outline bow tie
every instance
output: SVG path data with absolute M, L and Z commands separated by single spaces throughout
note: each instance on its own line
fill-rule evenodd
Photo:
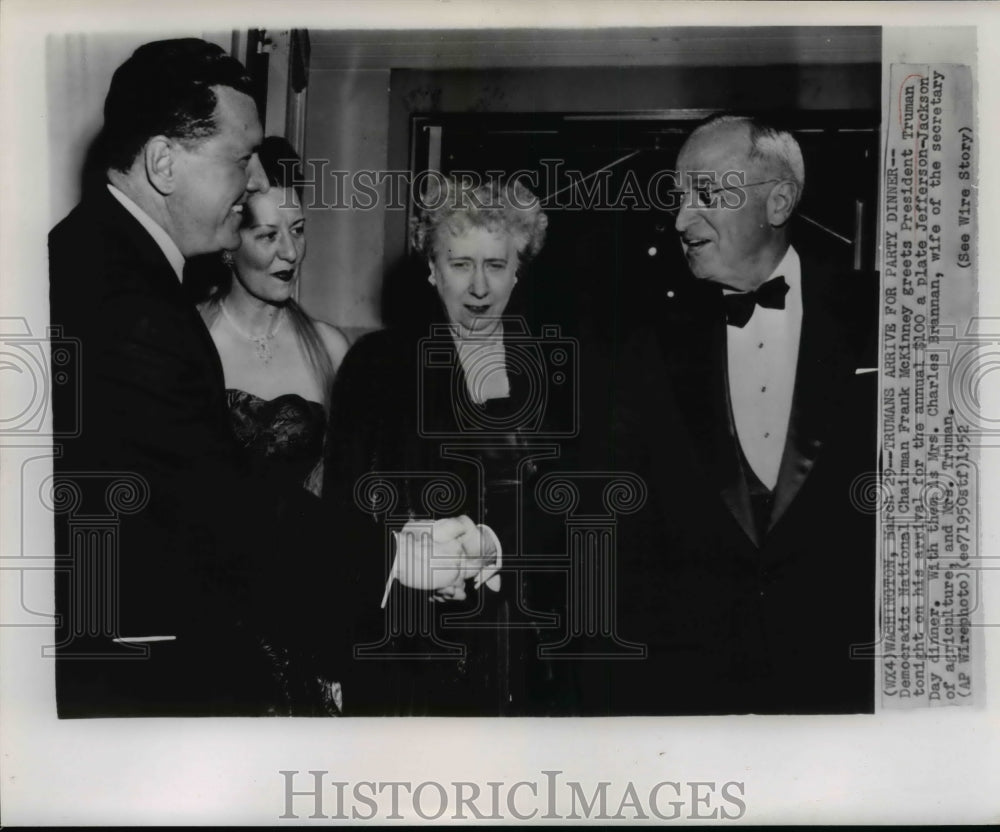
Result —
M 743 328 L 753 315 L 754 308 L 758 305 L 764 308 L 777 309 L 785 309 L 785 296 L 789 288 L 783 276 L 778 276 L 762 284 L 755 291 L 725 294 L 723 299 L 726 315 L 727 325 Z

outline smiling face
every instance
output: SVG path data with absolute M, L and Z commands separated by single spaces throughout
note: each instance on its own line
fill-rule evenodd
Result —
M 291 297 L 306 248 L 304 215 L 296 193 L 292 188 L 283 189 L 274 187 L 266 193 L 253 195 L 247 203 L 248 224 L 239 233 L 241 245 L 234 255 L 234 267 L 237 279 L 245 291 L 260 300 L 270 303 L 283 303 Z
M 494 324 L 489 319 L 498 318 L 504 313 L 516 280 L 518 257 L 515 244 L 510 234 L 504 231 L 493 231 L 480 227 L 469 227 L 457 233 L 442 225 L 434 234 L 434 257 L 430 265 L 432 282 L 435 286 L 452 323 L 458 324 L 467 332 L 492 328 Z
M 187 145 L 177 142 L 175 150 L 176 185 L 167 200 L 176 242 L 185 257 L 236 248 L 240 243 L 243 204 L 249 194 L 267 191 L 268 184 L 255 152 L 263 137 L 255 103 L 251 97 L 228 87 L 213 87 L 217 100 L 215 113 L 216 133 L 208 138 Z
M 733 195 L 716 194 L 712 208 L 693 207 L 690 194 L 685 195 L 675 223 L 688 264 L 695 277 L 741 290 L 753 289 L 762 282 L 777 264 L 786 247 L 784 231 L 773 223 L 778 219 L 783 223 L 787 217 L 774 216 L 772 193 L 777 185 L 766 184 L 743 189 L 745 200 L 740 208 L 731 207 L 737 201 Z M 714 188 L 736 182 L 754 183 L 771 178 L 775 174 L 766 170 L 762 164 L 749 160 L 750 140 L 748 128 L 740 123 L 711 128 L 692 136 L 682 148 L 677 164 L 680 187 L 689 187 L 693 180 L 711 182 Z M 744 178 L 737 180 L 732 174 L 738 171 Z

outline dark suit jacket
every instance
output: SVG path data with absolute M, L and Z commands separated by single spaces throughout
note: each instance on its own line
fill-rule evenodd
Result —
M 77 374 L 79 402 L 56 398 L 53 411 L 57 429 L 67 428 L 78 403 L 81 432 L 57 446 L 56 476 L 74 486 L 82 501 L 57 514 L 57 545 L 69 565 L 57 590 L 61 645 L 58 666 L 58 701 L 61 716 L 238 712 L 253 694 L 243 670 L 252 666 L 253 645 L 244 637 L 255 556 L 263 544 L 264 511 L 246 480 L 228 420 L 220 361 L 206 328 L 160 248 L 136 220 L 102 187 L 53 228 L 49 238 L 51 322 L 80 343 L 80 362 L 67 370 Z M 150 644 L 148 659 L 128 660 L 139 651 L 113 644 L 113 637 L 176 636 L 176 640 Z M 85 538 L 90 527 L 104 536 L 96 546 Z M 103 591 L 87 583 L 99 576 L 108 583 Z
M 719 289 L 703 283 L 682 284 L 667 303 L 660 326 L 632 336 L 614 361 L 614 467 L 639 473 L 650 487 L 647 507 L 633 520 L 622 520 L 619 566 L 621 636 L 648 645 L 647 659 L 592 669 L 587 684 L 597 711 L 619 714 L 766 712 L 859 712 L 873 709 L 873 664 L 863 653 L 874 637 L 875 521 L 859 496 L 860 476 L 876 471 L 876 373 L 856 374 L 857 369 L 874 367 L 875 279 L 837 273 L 802 251 L 803 319 L 791 420 L 769 528 L 762 537 L 755 528 L 728 399 L 725 321 Z

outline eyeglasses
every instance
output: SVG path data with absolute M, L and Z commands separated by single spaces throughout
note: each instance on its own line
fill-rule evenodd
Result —
M 785 181 L 778 178 L 764 180 L 728 186 L 710 187 L 706 185 L 683 189 L 672 189 L 667 192 L 672 199 L 678 199 L 676 206 L 669 209 L 669 213 L 678 213 L 683 206 L 698 210 L 718 207 L 718 195 L 722 192 L 740 192 L 745 188 Z M 736 204 L 725 203 L 725 207 L 731 209 L 741 208 L 745 204 L 746 196 L 741 194 Z

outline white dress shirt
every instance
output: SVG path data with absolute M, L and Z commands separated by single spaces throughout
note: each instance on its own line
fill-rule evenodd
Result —
M 788 285 L 784 309 L 771 309 L 755 306 L 751 318 L 743 328 L 727 325 L 728 374 L 732 408 L 739 441 L 749 464 L 764 485 L 773 490 L 776 484 L 787 435 L 795 383 L 802 318 L 801 266 L 798 254 L 790 246 L 768 279 L 782 275 Z
M 152 219 L 149 215 L 124 193 L 113 185 L 107 184 L 108 190 L 131 215 L 137 220 L 150 235 L 160 248 L 175 272 L 179 281 L 182 280 L 185 259 L 176 244 L 165 230 Z

